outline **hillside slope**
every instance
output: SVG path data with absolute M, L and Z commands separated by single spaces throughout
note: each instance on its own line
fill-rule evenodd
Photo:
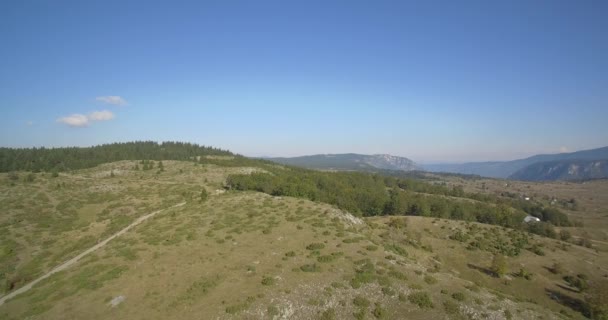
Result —
M 587 249 L 515 230 L 469 222 L 421 217 L 381 217 L 359 218 L 327 204 L 289 197 L 278 197 L 256 192 L 224 191 L 222 187 L 229 175 L 265 172 L 264 168 L 235 166 L 236 159 L 226 158 L 225 165 L 164 160 L 163 170 L 137 170 L 138 161 L 122 161 L 53 176 L 42 173 L 34 174 L 34 180 L 11 180 L 8 174 L 0 174 L 0 203 L 5 213 L 0 219 L 0 278 L 5 293 L 20 287 L 109 236 L 138 218 L 160 209 L 165 210 L 122 235 L 69 268 L 54 275 L 0 306 L 0 319 L 169 319 L 198 319 L 202 316 L 213 319 L 422 319 L 435 318 L 506 319 L 559 318 L 560 311 L 576 319 L 583 316 L 551 298 L 556 295 L 580 302 L 583 293 L 561 288 L 569 285 L 546 268 L 559 260 L 566 273 L 583 274 L 592 279 L 599 279 L 603 271 L 596 266 L 606 265 L 605 257 Z M 489 270 L 493 254 L 505 254 L 509 278 L 496 278 Z M 534 276 L 527 279 L 516 275 L 521 268 Z M 210 196 L 203 201 L 201 188 Z M 184 206 L 170 208 L 184 201 Z

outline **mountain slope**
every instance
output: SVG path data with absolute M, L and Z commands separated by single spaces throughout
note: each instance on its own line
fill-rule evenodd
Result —
M 593 149 L 569 153 L 551 154 L 536 155 L 531 157 L 511 161 L 495 162 L 474 162 L 459 164 L 443 164 L 425 165 L 424 169 L 429 171 L 438 172 L 449 172 L 467 174 L 473 174 L 490 177 L 501 178 L 509 178 L 517 172 L 533 164 L 548 162 L 561 162 L 564 164 L 569 161 L 577 161 L 584 160 L 588 161 L 595 160 L 603 160 L 608 159 L 608 147 Z M 538 169 L 530 169 L 533 171 Z
M 608 177 L 608 160 L 565 160 L 561 161 L 551 161 L 536 163 L 519 170 L 508 178 L 517 180 L 540 181 L 563 180 L 585 180 L 603 178 Z
M 411 160 L 407 158 L 385 154 L 367 155 L 350 153 L 346 154 L 324 154 L 297 157 L 287 158 L 268 158 L 268 160 L 283 164 L 297 166 L 311 169 L 332 170 L 345 170 L 374 171 L 379 169 L 386 170 L 395 170 L 410 171 L 419 169 L 417 165 Z

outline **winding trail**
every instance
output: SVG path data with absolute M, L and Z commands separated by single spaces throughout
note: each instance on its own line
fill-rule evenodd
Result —
M 0 306 L 4 304 L 8 300 L 31 289 L 34 285 L 56 273 L 66 269 L 74 264 L 87 255 L 101 248 L 115 238 L 125 233 L 134 227 L 140 224 L 146 220 L 163 211 L 182 206 L 186 204 L 186 201 L 173 206 L 152 212 L 137 219 L 126 227 L 90 248 L 81 253 L 75 257 L 61 264 L 42 276 L 12 292 L 4 296 L 0 297 Z

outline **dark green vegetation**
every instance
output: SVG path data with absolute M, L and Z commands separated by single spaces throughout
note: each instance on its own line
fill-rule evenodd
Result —
M 236 190 L 253 190 L 277 196 L 290 196 L 328 203 L 353 213 L 364 216 L 395 215 L 425 216 L 478 222 L 520 229 L 525 229 L 533 233 L 554 238 L 558 235 L 552 226 L 570 226 L 571 223 L 566 215 L 556 208 L 549 208 L 537 203 L 512 198 L 507 195 L 502 197 L 482 194 L 465 193 L 462 188 L 424 182 L 420 180 L 357 172 L 323 172 L 294 168 L 265 168 L 272 173 L 255 173 L 248 175 L 231 175 L 227 180 L 227 187 Z M 539 217 L 544 222 L 527 225 L 521 222 L 527 214 Z
M 45 171 L 61 171 L 90 168 L 100 164 L 114 161 L 147 159 L 156 160 L 189 160 L 210 155 L 221 156 L 234 156 L 231 152 L 211 147 L 201 146 L 196 144 L 176 142 L 166 142 L 160 143 L 147 141 L 145 142 L 133 142 L 108 144 L 90 147 L 42 148 L 25 149 L 0 148 L 0 172 L 7 172 L 23 170 L 36 172 Z

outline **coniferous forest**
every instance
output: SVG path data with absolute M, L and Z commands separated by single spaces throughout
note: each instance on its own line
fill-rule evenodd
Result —
M 197 156 L 216 155 L 233 155 L 230 151 L 190 143 L 174 142 L 165 142 L 159 143 L 151 141 L 138 141 L 135 142 L 105 144 L 89 147 L 38 148 L 0 148 L 0 172 L 21 171 L 30 171 L 34 172 L 47 171 L 60 171 L 73 170 L 93 167 L 100 164 L 114 161 L 147 159 L 154 160 L 188 160 Z

